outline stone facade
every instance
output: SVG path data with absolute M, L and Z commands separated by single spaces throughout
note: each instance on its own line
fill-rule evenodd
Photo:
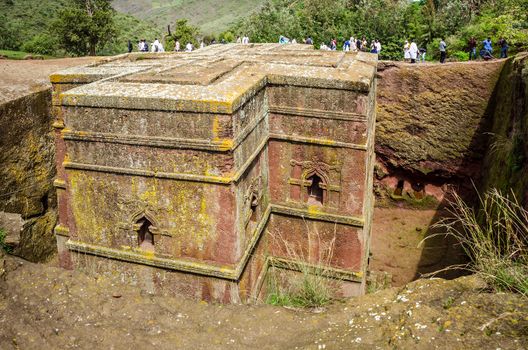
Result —
M 57 187 L 59 223 L 55 229 L 61 265 L 66 268 L 82 265 L 97 266 L 101 273 L 115 273 L 154 292 L 173 293 L 222 302 L 246 302 L 265 297 L 267 276 L 272 273 L 289 274 L 320 263 L 323 247 L 332 248 L 322 273 L 339 280 L 339 294 L 349 296 L 362 294 L 365 287 L 373 204 L 372 187 L 374 148 L 376 56 L 371 54 L 315 51 L 304 45 L 216 45 L 190 53 L 134 54 L 119 56 L 95 65 L 65 70 L 50 77 L 54 88 L 53 105 L 56 133 Z

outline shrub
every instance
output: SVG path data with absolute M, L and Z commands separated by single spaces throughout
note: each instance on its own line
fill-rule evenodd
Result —
M 31 39 L 23 44 L 21 50 L 27 52 L 34 53 L 44 55 L 54 55 L 56 52 L 58 44 L 57 38 L 45 33 L 41 33 L 36 35 Z
M 402 60 L 403 58 L 403 43 L 401 44 L 396 40 L 392 40 L 386 43 L 382 43 L 382 49 L 379 58 L 385 60 Z
M 468 206 L 459 196 L 455 194 L 451 210 L 452 218 L 443 221 L 435 226 L 445 229 L 447 235 L 453 236 L 460 241 L 465 251 L 471 260 L 469 268 L 483 277 L 498 291 L 507 291 L 516 292 L 528 297 L 528 212 L 520 205 L 515 197 L 509 198 L 503 195 L 500 191 L 494 189 L 485 193 L 480 199 L 480 209 L 475 210 Z
M 227 43 L 235 42 L 235 35 L 230 31 L 225 31 L 219 35 L 219 41 L 223 40 L 222 39 Z
M 460 51 L 456 51 L 454 52 L 449 54 L 449 56 L 450 60 L 455 61 L 468 61 L 469 59 L 469 54 L 468 52 Z

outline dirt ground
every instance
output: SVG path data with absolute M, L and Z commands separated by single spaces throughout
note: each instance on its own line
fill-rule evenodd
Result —
M 216 305 L 173 297 L 154 296 L 143 293 L 135 287 L 100 277 L 93 278 L 79 271 L 68 271 L 48 265 L 39 265 L 9 257 L 3 263 L 5 274 L 0 279 L 0 349 L 128 349 L 132 346 L 138 349 L 156 348 L 161 349 L 373 349 L 475 349 L 528 349 L 528 301 L 517 295 L 488 293 L 484 281 L 472 276 L 450 281 L 440 280 L 420 280 L 401 288 L 386 289 L 366 296 L 336 303 L 320 310 L 296 310 L 266 305 Z
M 372 227 L 370 270 L 378 272 L 384 272 L 388 274 L 392 286 L 402 286 L 425 274 L 440 270 L 450 265 L 466 263 L 466 259 L 460 246 L 454 241 L 443 236 L 425 240 L 423 239 L 435 231 L 429 227 L 447 214 L 441 210 L 424 209 L 420 210 L 394 207 L 375 208 Z M 461 272 L 453 270 L 443 273 L 440 277 L 451 278 L 459 276 Z
M 49 76 L 55 72 L 69 67 L 89 64 L 102 58 L 95 57 L 82 57 L 78 58 L 71 58 L 44 60 L 12 60 L 0 59 L 0 104 L 19 97 L 51 87 L 49 80 Z

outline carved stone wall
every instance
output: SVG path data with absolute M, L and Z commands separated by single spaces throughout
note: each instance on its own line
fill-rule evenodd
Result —
M 372 182 L 376 56 L 363 53 L 321 52 L 304 45 L 250 45 L 216 45 L 191 53 L 129 54 L 95 65 L 71 69 L 53 75 L 56 146 L 59 223 L 55 229 L 62 267 L 73 267 L 104 256 L 101 274 L 114 271 L 152 291 L 173 291 L 195 297 L 224 302 L 248 301 L 266 297 L 266 276 L 273 271 L 305 264 L 318 264 L 323 248 L 333 244 L 332 256 L 325 261 L 332 276 L 339 275 L 340 294 L 348 296 L 364 293 L 372 206 Z M 294 256 L 278 243 L 277 237 L 294 249 Z M 87 254 L 91 259 L 78 258 Z

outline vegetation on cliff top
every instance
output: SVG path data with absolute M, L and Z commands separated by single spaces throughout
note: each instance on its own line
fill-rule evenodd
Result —
M 401 59 L 403 42 L 414 38 L 420 47 L 427 47 L 430 57 L 438 56 L 438 40 L 445 36 L 448 46 L 448 54 L 453 59 L 467 59 L 466 45 L 469 38 L 474 35 L 479 42 L 489 35 L 495 44 L 500 37 L 506 38 L 512 51 L 528 49 L 528 2 L 521 0 L 423 0 L 419 1 L 395 0 L 296 0 L 233 0 L 223 1 L 221 6 L 211 0 L 198 0 L 190 2 L 162 0 L 158 1 L 102 0 L 89 1 L 111 3 L 119 12 L 113 12 L 113 25 L 99 33 L 112 39 L 101 40 L 97 46 L 97 54 L 113 54 L 125 52 L 127 40 L 152 39 L 162 36 L 168 24 L 174 27 L 178 19 L 189 18 L 189 24 L 198 26 L 201 32 L 207 34 L 206 42 L 214 36 L 219 40 L 234 41 L 237 35 L 248 34 L 252 42 L 276 42 L 281 34 L 299 41 L 311 35 L 316 45 L 335 38 L 341 43 L 351 35 L 371 39 L 379 39 L 383 46 L 381 59 Z M 64 28 L 56 18 L 78 0 L 0 0 L 0 49 L 22 50 L 34 53 L 59 55 L 65 53 L 80 54 L 77 49 L 65 44 Z M 72 29 L 82 27 L 73 37 L 83 36 L 83 21 L 69 21 Z M 201 34 L 197 32 L 192 41 L 196 41 Z
M 469 38 L 474 35 L 480 42 L 490 35 L 495 44 L 500 37 L 505 37 L 513 51 L 522 50 L 528 48 L 528 2 L 524 0 L 448 0 L 424 0 L 411 2 L 404 0 L 301 0 L 297 1 L 279 0 L 269 0 L 258 13 L 252 15 L 243 20 L 231 29 L 232 33 L 248 34 L 253 42 L 277 42 L 280 35 L 300 40 L 311 36 L 317 46 L 322 42 L 326 43 L 335 38 L 341 43 L 351 36 L 381 40 L 383 46 L 381 54 L 382 59 L 402 59 L 402 47 L 405 40 L 415 39 L 420 47 L 427 47 L 430 54 L 438 55 L 438 42 L 441 37 L 447 38 L 448 51 L 453 57 L 464 58 L 464 52 Z

